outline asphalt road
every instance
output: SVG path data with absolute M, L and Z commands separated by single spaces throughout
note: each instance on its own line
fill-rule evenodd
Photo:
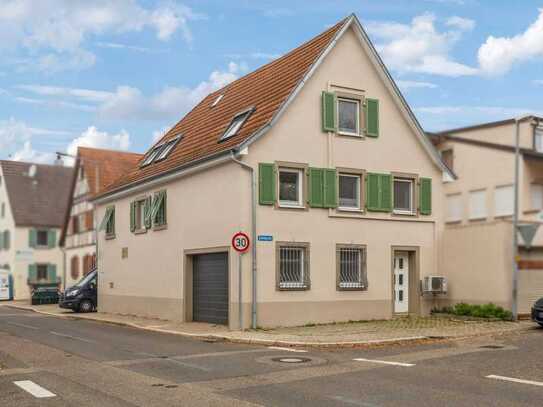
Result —
M 0 306 L 0 406 L 220 406 L 224 405 L 311 406 L 538 406 L 543 404 L 543 329 L 538 328 L 519 334 L 458 342 L 440 342 L 432 344 L 382 347 L 374 349 L 308 350 L 304 352 L 197 340 L 89 321 L 61 319 Z M 303 360 L 302 364 L 277 361 L 282 358 Z

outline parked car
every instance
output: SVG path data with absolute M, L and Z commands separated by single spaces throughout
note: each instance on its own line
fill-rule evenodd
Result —
M 94 269 L 73 286 L 66 289 L 60 296 L 59 305 L 62 308 L 71 309 L 76 312 L 91 312 L 96 310 L 97 302 L 97 270 Z
M 540 325 L 543 326 L 543 298 L 541 298 L 535 302 L 532 308 L 531 314 L 532 318 L 532 320 L 536 322 Z

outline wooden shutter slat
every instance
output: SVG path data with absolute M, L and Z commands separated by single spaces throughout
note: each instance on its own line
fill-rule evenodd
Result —
M 54 264 L 48 264 L 47 267 L 47 273 L 48 281 L 52 283 L 56 283 L 57 282 L 56 273 L 56 265 Z
M 276 183 L 275 179 L 276 177 L 275 171 L 274 164 L 264 163 L 259 163 L 259 203 L 262 205 L 271 205 L 275 204 L 276 200 Z
M 365 108 L 366 130 L 366 136 L 371 137 L 379 137 L 379 100 L 367 98 L 365 102 Z
M 385 212 L 390 212 L 392 209 L 392 176 L 389 174 L 380 174 L 380 209 Z
M 368 173 L 366 181 L 366 207 L 368 211 L 379 211 L 379 174 L 372 173 Z
M 56 245 L 56 230 L 49 229 L 47 232 L 47 236 L 48 246 L 50 248 L 54 248 Z
M 337 187 L 337 171 L 334 169 L 324 169 L 324 207 L 329 208 L 333 208 L 337 207 L 338 194 Z
M 36 247 L 37 243 L 37 231 L 34 229 L 30 229 L 29 232 L 29 247 L 34 248 Z
M 322 130 L 325 132 L 335 132 L 337 127 L 336 110 L 336 97 L 335 93 L 323 91 L 322 94 L 322 110 L 321 114 L 322 118 Z
M 420 178 L 419 195 L 419 203 L 420 201 L 419 209 L 421 215 L 431 215 L 432 209 L 432 182 L 431 178 Z
M 309 184 L 308 192 L 309 194 L 309 203 L 310 207 L 323 207 L 324 203 L 324 173 L 323 169 L 319 168 L 309 168 L 308 172 Z
M 28 281 L 33 282 L 35 282 L 37 279 L 37 265 L 35 264 L 30 264 L 28 267 Z
M 134 232 L 135 230 L 135 202 L 131 202 L 130 205 L 130 228 L 131 232 Z

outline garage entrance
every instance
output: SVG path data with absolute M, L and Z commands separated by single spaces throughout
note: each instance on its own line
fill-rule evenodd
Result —
M 192 259 L 193 263 L 192 321 L 220 324 L 228 324 L 228 308 L 229 304 L 228 283 L 228 253 L 210 253 L 194 255 Z

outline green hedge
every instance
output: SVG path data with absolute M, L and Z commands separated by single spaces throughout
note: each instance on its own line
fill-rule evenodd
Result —
M 441 309 L 435 309 L 433 312 L 453 314 L 459 316 L 464 316 L 480 318 L 492 318 L 504 320 L 512 320 L 512 313 L 505 309 L 492 303 L 478 305 L 463 303 L 458 303 L 452 307 L 448 307 Z

